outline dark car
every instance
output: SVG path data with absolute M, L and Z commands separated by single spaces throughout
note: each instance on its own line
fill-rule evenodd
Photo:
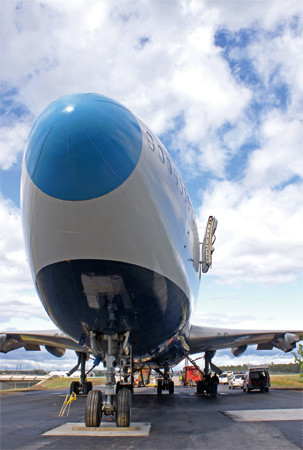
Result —
M 244 374 L 243 391 L 249 392 L 252 390 L 259 390 L 262 392 L 268 392 L 270 385 L 270 377 L 269 372 L 267 367 L 257 367 L 255 368 L 251 368 Z

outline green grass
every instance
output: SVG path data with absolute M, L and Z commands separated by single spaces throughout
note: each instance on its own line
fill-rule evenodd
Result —
M 47 380 L 43 383 L 40 385 L 44 388 L 49 389 L 66 388 L 69 387 L 72 381 L 80 381 L 79 377 L 68 378 L 56 377 L 57 378 L 52 378 Z M 94 384 L 92 385 L 97 385 L 104 384 L 105 382 L 105 377 L 88 377 L 86 381 L 90 381 Z
M 302 388 L 303 390 L 303 378 L 302 376 L 301 378 L 299 374 L 292 374 L 286 375 L 282 374 L 284 375 L 271 375 L 271 387 L 283 387 Z

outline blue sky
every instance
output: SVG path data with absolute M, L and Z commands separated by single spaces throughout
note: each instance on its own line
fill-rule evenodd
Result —
M 302 190 L 303 162 L 302 91 L 303 5 L 297 1 L 218 1 L 214 0 L 152 1 L 84 1 L 62 2 L 55 0 L 42 2 L 3 0 L 1 4 L 2 13 L 0 167 L 0 305 L 3 330 L 21 329 L 26 330 L 53 328 L 35 293 L 27 265 L 22 236 L 19 194 L 22 157 L 27 137 L 36 118 L 50 102 L 63 95 L 76 92 L 96 92 L 113 98 L 124 104 L 147 124 L 161 139 L 174 159 L 183 177 L 194 206 L 202 237 L 208 215 L 215 215 L 219 221 L 213 267 L 203 278 L 193 322 L 198 324 L 250 329 L 302 329 L 303 259 L 303 201 Z M 58 361 L 43 353 L 32 355 L 19 350 L 20 356 L 31 365 L 41 356 L 41 365 L 73 365 L 73 354 Z M 271 354 L 258 352 L 260 362 L 292 358 L 277 351 Z M 232 362 L 231 354 L 225 351 L 217 354 L 215 363 Z M 17 365 L 17 355 L 12 353 L 2 358 L 5 364 Z M 253 352 L 236 360 L 245 362 L 255 357 Z

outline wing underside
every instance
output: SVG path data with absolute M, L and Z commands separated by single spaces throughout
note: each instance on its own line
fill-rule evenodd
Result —
M 275 347 L 285 352 L 289 352 L 295 348 L 297 342 L 303 339 L 303 331 L 292 331 L 282 330 L 274 331 L 252 330 L 237 330 L 218 328 L 204 327 L 193 325 L 190 328 L 189 335 L 187 340 L 191 354 L 208 351 L 214 351 L 219 349 L 230 348 L 235 356 L 238 356 L 246 350 L 247 346 L 256 344 L 258 350 L 269 350 Z
M 239 356 L 246 350 L 248 345 L 257 345 L 257 350 L 269 350 L 277 348 L 285 352 L 289 352 L 295 348 L 297 342 L 303 339 L 303 331 L 299 331 L 277 330 L 273 331 L 253 330 L 237 330 L 220 328 L 204 327 L 191 325 L 188 336 L 186 338 L 189 354 L 194 354 L 208 351 L 212 352 L 221 349 L 230 348 L 234 356 Z M 56 356 L 63 356 L 67 348 L 78 352 L 91 353 L 91 348 L 81 345 L 66 335 L 58 331 L 39 331 L 37 332 L 12 332 L 0 333 L 0 352 L 5 353 L 24 347 L 28 351 L 40 350 L 40 346 L 44 346 L 48 352 Z
M 6 332 L 0 334 L 0 352 L 5 353 L 24 347 L 28 351 L 39 351 L 41 346 L 45 346 L 46 350 L 55 356 L 63 356 L 66 349 L 71 349 L 80 352 L 88 353 L 89 349 L 85 346 L 80 345 L 72 339 L 59 331 L 40 331 L 36 332 Z

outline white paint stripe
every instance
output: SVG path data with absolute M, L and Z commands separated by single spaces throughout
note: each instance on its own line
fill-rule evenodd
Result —
M 234 420 L 239 422 L 262 421 L 280 421 L 299 420 L 303 420 L 303 409 L 299 408 L 300 409 L 278 409 L 256 410 L 230 411 L 225 411 L 223 412 Z
M 151 424 L 149 423 L 131 423 L 129 428 L 125 428 L 113 427 L 113 423 L 103 423 L 97 428 L 91 428 L 85 427 L 85 423 L 76 423 L 67 423 L 42 434 L 45 436 L 103 436 L 148 436 L 150 432 Z

